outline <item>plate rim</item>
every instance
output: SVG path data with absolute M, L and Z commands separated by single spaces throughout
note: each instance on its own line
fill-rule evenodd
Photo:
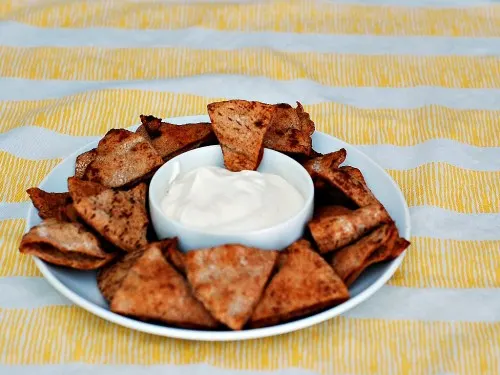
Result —
M 376 281 L 360 293 L 341 304 L 319 313 L 297 320 L 273 326 L 239 331 L 223 331 L 195 330 L 159 325 L 138 320 L 115 313 L 91 302 L 74 292 L 56 278 L 45 262 L 35 256 L 32 257 L 37 267 L 50 285 L 74 304 L 95 315 L 105 320 L 130 329 L 154 335 L 179 339 L 199 341 L 240 341 L 280 335 L 307 328 L 343 314 L 373 296 L 382 286 L 386 284 L 400 266 L 407 252 L 405 251 L 391 262 L 390 265 Z M 329 134 L 317 131 L 323 136 L 329 137 L 341 144 L 354 149 L 372 162 L 379 171 L 391 180 L 398 193 L 398 198 L 403 204 L 405 220 L 407 224 L 404 229 L 402 235 L 405 239 L 410 239 L 411 227 L 410 215 L 407 202 L 399 186 L 389 174 L 376 162 L 357 147 Z M 54 169 L 67 160 L 73 158 L 100 140 L 98 139 L 85 144 L 61 160 L 37 186 L 45 184 Z M 182 116 L 163 119 L 172 123 L 200 121 L 206 120 L 207 115 L 194 115 L 192 116 Z M 30 200 L 26 220 L 25 233 L 30 229 L 29 222 L 35 208 Z M 134 125 L 126 129 L 135 129 L 139 125 Z

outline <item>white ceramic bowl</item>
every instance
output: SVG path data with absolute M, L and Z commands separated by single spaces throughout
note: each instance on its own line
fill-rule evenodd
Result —
M 283 222 L 268 228 L 239 233 L 215 233 L 183 224 L 166 216 L 161 209 L 161 201 L 168 189 L 172 176 L 178 172 L 182 175 L 200 167 L 211 166 L 224 167 L 223 155 L 219 144 L 200 148 L 181 154 L 165 163 L 155 174 L 150 184 L 149 191 L 149 204 L 152 223 L 158 238 L 163 239 L 173 237 L 178 237 L 180 250 L 185 251 L 231 243 L 236 243 L 268 250 L 277 250 L 285 248 L 303 235 L 307 222 L 311 219 L 313 212 L 314 188 L 312 181 L 308 173 L 298 162 L 283 154 L 269 149 L 265 149 L 258 171 L 264 173 L 272 173 L 280 176 L 296 188 L 303 197 L 305 202 L 301 210 L 293 216 Z

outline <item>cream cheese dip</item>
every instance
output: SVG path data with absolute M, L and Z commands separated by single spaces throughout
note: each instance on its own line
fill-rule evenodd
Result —
M 304 206 L 305 202 L 304 198 L 297 189 L 280 176 L 274 174 L 262 173 L 255 171 L 232 172 L 220 167 L 208 166 L 197 168 L 185 174 L 174 173 L 167 191 L 161 202 L 161 209 L 166 216 L 187 226 L 219 233 L 242 233 L 271 227 L 287 220 L 299 212 Z

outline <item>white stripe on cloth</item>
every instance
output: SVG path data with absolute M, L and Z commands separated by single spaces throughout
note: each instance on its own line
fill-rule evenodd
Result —
M 332 87 L 320 84 L 314 81 L 302 79 L 286 81 L 270 79 L 266 77 L 255 77 L 239 75 L 209 74 L 187 77 L 158 80 L 126 81 L 85 81 L 39 80 L 0 77 L 0 100 L 38 100 L 51 99 L 96 90 L 126 89 L 189 94 L 210 97 L 243 98 L 271 103 L 300 101 L 304 104 L 314 104 L 331 101 L 363 108 L 378 108 L 411 109 L 433 104 L 458 109 L 471 109 L 500 110 L 500 89 L 462 89 L 424 86 L 403 88 L 361 87 Z
M 196 49 L 229 50 L 244 48 L 270 48 L 277 51 L 296 52 L 309 52 L 371 55 L 385 54 L 408 55 L 451 55 L 480 56 L 489 55 L 500 56 L 500 38 L 400 36 L 348 35 L 331 35 L 311 33 L 293 33 L 224 31 L 205 29 L 196 27 L 176 30 L 141 30 L 110 28 L 41 28 L 10 21 L 2 21 L 0 25 L 0 44 L 5 46 L 20 47 L 98 47 L 111 48 L 184 47 Z
M 496 312 L 500 311 L 500 288 L 481 289 L 411 288 L 385 285 L 376 294 L 376 298 L 371 298 L 344 314 L 345 317 L 368 319 L 401 319 L 431 321 L 449 320 L 475 322 L 493 322 L 500 321 L 500 315 Z M 0 309 L 30 309 L 53 305 L 71 305 L 72 303 L 60 294 L 41 277 L 1 277 L 0 282 Z

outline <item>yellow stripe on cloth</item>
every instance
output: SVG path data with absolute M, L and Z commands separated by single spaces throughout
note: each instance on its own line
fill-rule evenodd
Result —
M 401 266 L 389 282 L 390 285 L 406 287 L 423 288 L 427 287 L 446 288 L 487 288 L 500 287 L 500 261 L 498 254 L 500 247 L 500 241 L 468 241 L 446 240 L 417 237 L 411 237 L 411 245 Z M 25 226 L 25 219 L 0 220 L 0 277 L 13 276 L 41 276 L 30 256 L 23 255 L 18 252 L 19 245 Z
M 173 4 L 131 1 L 72 2 L 44 2 L 34 5 L 32 1 L 10 0 L 0 6 L 0 17 L 41 27 L 107 27 L 141 29 L 175 29 L 191 27 L 200 27 L 224 30 L 293 32 L 349 34 L 456 36 L 500 36 L 500 8 L 496 6 L 488 6 L 444 9 L 434 8 L 394 6 L 371 6 L 359 4 L 334 4 L 326 1 L 320 2 L 307 0 L 295 1 L 286 0 L 261 2 L 260 4 L 211 4 L 204 2 L 197 4 Z
M 500 288 L 500 241 L 463 241 L 417 237 L 411 237 L 411 245 L 401 266 L 389 282 L 390 285 L 408 287 L 425 288 L 429 287 L 448 288 Z
M 27 160 L 18 158 L 5 152 L 0 152 L 0 177 L 0 201 L 15 202 L 25 201 L 28 197 L 26 190 L 31 187 L 37 186 L 42 180 L 61 160 L 57 159 L 38 161 Z
M 51 306 L 32 310 L 14 309 L 0 309 L 0 364 L 50 364 L 76 362 L 92 364 L 139 364 L 143 365 L 203 363 L 225 368 L 244 370 L 273 370 L 294 367 L 326 374 L 416 374 L 445 372 L 463 375 L 480 373 L 495 374 L 500 364 L 497 339 L 500 334 L 500 323 L 432 322 L 389 320 L 336 318 L 301 331 L 269 338 L 239 342 L 198 342 L 172 339 L 140 333 L 109 323 L 75 306 Z
M 264 49 L 245 49 L 228 51 L 214 50 L 194 50 L 183 48 L 140 48 L 112 49 L 88 47 L 65 48 L 47 47 L 31 48 L 9 47 L 0 47 L 0 76 L 30 79 L 91 80 L 132 80 L 174 78 L 205 74 L 242 74 L 252 76 L 263 76 L 279 80 L 308 79 L 327 85 L 336 86 L 347 86 L 406 87 L 422 85 L 456 88 L 500 88 L 500 58 L 493 56 L 408 56 L 386 55 L 350 55 L 306 52 L 302 53 L 280 52 Z
M 18 250 L 22 235 L 25 229 L 26 223 L 25 219 L 12 219 L 10 220 L 4 220 L 0 221 L 0 276 L 41 276 L 32 259 L 31 256 L 22 255 Z
M 304 106 L 320 131 L 326 132 L 353 144 L 393 144 L 401 146 L 411 145 L 437 138 L 445 138 L 482 147 L 500 146 L 500 111 L 474 110 L 458 110 L 435 105 L 414 109 L 364 109 L 332 102 Z M 35 101 L 0 101 L 0 113 L 2 117 L 0 131 L 4 132 L 25 125 L 39 126 L 62 133 L 79 136 L 102 135 L 112 127 L 126 127 L 139 123 L 139 114 L 151 114 L 163 118 L 207 113 L 206 107 L 208 103 L 223 98 L 210 98 L 194 95 L 135 90 L 121 90 L 116 89 L 90 92 L 60 98 Z
M 500 172 L 488 172 L 467 170 L 444 163 L 429 163 L 410 170 L 387 170 L 401 188 L 409 206 L 418 206 L 429 205 L 465 213 L 500 213 Z

